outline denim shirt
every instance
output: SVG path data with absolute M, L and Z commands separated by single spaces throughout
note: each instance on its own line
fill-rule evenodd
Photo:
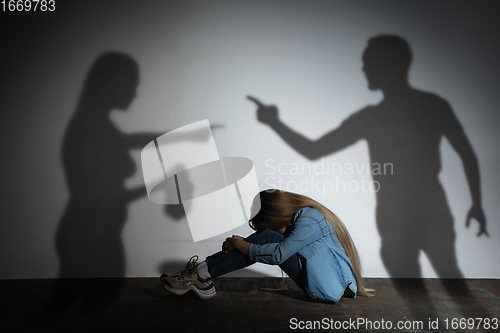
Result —
M 292 232 L 279 243 L 271 243 L 262 245 L 250 244 L 249 249 L 249 258 L 254 261 L 275 265 L 279 265 L 298 252 L 301 259 L 302 265 L 301 270 L 305 268 L 307 276 L 305 286 L 300 286 L 313 299 L 319 301 L 330 301 L 337 302 L 344 294 L 347 287 L 351 290 L 354 298 L 356 296 L 357 286 L 353 267 L 333 227 L 320 211 L 311 207 L 304 207 L 295 213 L 292 220 Z

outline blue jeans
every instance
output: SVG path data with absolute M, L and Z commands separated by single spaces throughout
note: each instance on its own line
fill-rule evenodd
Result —
M 255 263 L 246 256 L 237 251 L 229 251 L 227 254 L 222 251 L 207 257 L 206 260 L 209 272 L 213 279 L 227 273 L 249 266 Z M 305 285 L 305 281 L 306 277 L 305 270 L 301 257 L 296 253 L 280 265 L 278 266 L 303 289 Z M 283 240 L 284 236 L 278 232 L 273 230 L 264 230 L 255 233 L 244 239 L 247 242 L 260 245 L 270 243 L 279 243 Z

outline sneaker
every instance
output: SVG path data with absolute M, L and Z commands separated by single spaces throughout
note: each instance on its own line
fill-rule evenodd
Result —
M 174 274 L 162 274 L 160 278 L 163 286 L 166 289 L 170 292 L 177 295 L 182 295 L 191 290 L 195 292 L 201 299 L 210 299 L 216 295 L 216 290 L 211 277 L 204 280 L 199 277 L 197 268 L 200 264 L 196 261 L 200 258 L 196 255 L 191 257 L 184 269 Z

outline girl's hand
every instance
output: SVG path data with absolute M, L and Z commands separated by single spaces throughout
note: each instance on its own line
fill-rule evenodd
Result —
M 227 238 L 223 244 L 222 248 L 224 252 L 233 251 L 238 251 L 244 255 L 248 256 L 250 243 L 249 243 L 243 239 L 244 238 L 240 236 L 236 236 L 232 235 L 234 236 L 232 237 Z
M 244 240 L 244 238 L 240 236 L 233 235 L 232 237 L 227 237 L 222 246 L 223 251 L 226 253 L 229 251 L 237 250 L 236 249 L 236 243 Z
M 232 237 L 229 237 L 223 242 L 222 247 L 223 251 L 226 253 L 229 251 L 235 250 L 235 241 L 237 241 L 237 239 Z

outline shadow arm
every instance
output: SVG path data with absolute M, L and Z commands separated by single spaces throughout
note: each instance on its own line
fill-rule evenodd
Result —
M 338 128 L 333 130 L 317 140 L 312 140 L 295 131 L 281 121 L 278 116 L 278 110 L 276 106 L 266 106 L 253 96 L 246 97 L 257 105 L 257 119 L 261 122 L 268 125 L 289 145 L 295 150 L 310 160 L 314 160 L 340 150 L 352 144 L 361 139 L 360 131 L 357 126 L 358 121 L 352 120 L 343 122 Z M 353 117 L 348 118 L 353 120 Z
M 486 227 L 486 218 L 482 207 L 481 190 L 479 166 L 478 160 L 470 142 L 465 133 L 463 128 L 456 117 L 450 109 L 451 115 L 446 125 L 445 136 L 460 157 L 462 161 L 465 173 L 471 194 L 472 200 L 472 207 L 468 213 L 466 221 L 466 227 L 470 226 L 471 219 L 476 219 L 480 225 L 479 237 L 483 233 L 489 236 Z
M 304 136 L 293 130 L 281 121 L 279 120 L 269 125 L 283 140 L 295 150 L 310 160 L 314 160 L 325 156 L 343 149 L 356 142 L 359 138 L 347 132 L 342 125 L 326 134 L 317 140 L 312 140 Z
M 172 143 L 187 141 L 198 142 L 204 142 L 210 140 L 210 133 L 203 128 L 187 133 L 183 132 L 179 133 L 169 133 L 169 142 Z M 170 130 L 163 133 L 148 133 L 144 132 L 131 134 L 126 134 L 125 136 L 128 143 L 129 149 L 141 149 L 145 146 L 150 142 L 167 133 L 172 131 Z M 224 125 L 220 124 L 215 124 L 210 127 L 211 131 L 224 127 Z
M 140 149 L 144 148 L 147 144 L 155 139 L 160 136 L 164 134 L 165 133 L 153 133 L 141 132 L 139 133 L 129 134 L 125 135 L 127 141 L 128 147 L 131 150 L 136 149 Z
M 130 203 L 139 199 L 142 197 L 147 195 L 146 189 L 144 186 L 141 186 L 134 188 L 127 191 L 127 202 Z

